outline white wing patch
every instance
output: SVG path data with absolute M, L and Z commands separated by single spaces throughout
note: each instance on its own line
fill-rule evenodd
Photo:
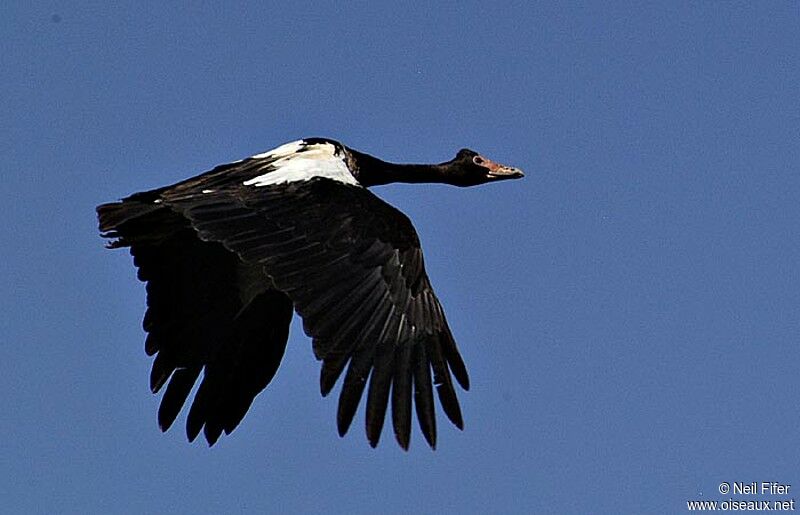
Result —
M 244 186 L 254 186 L 258 187 L 284 183 L 305 181 L 317 177 L 322 177 L 335 180 L 349 185 L 359 185 L 347 166 L 344 156 L 337 156 L 335 145 L 328 143 L 317 143 L 309 145 L 302 140 L 288 143 L 267 152 L 253 156 L 254 159 L 276 159 L 267 166 L 272 170 L 266 173 L 243 182 Z

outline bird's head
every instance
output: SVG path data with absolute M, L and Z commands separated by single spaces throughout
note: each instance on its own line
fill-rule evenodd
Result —
M 472 150 L 464 148 L 458 152 L 454 159 L 444 164 L 446 169 L 446 182 L 453 185 L 465 187 L 504 180 L 520 178 L 524 176 L 523 172 L 519 169 L 497 163 Z

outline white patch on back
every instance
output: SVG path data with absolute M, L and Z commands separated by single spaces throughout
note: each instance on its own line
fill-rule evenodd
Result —
M 288 156 L 296 153 L 302 148 L 303 140 L 297 140 L 282 145 L 271 150 L 251 156 L 252 159 L 258 159 L 274 157 Z
M 294 182 L 304 181 L 317 177 L 322 177 L 338 181 L 345 184 L 359 185 L 348 168 L 344 160 L 344 156 L 337 156 L 335 145 L 328 143 L 316 143 L 308 146 L 301 140 L 282 145 L 273 150 L 253 156 L 253 159 L 276 159 L 267 166 L 273 170 L 243 182 L 244 186 L 264 186 Z

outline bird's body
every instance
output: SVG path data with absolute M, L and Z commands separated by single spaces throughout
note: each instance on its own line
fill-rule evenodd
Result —
M 112 240 L 109 247 L 130 247 L 140 280 L 147 282 L 146 353 L 156 356 L 150 376 L 153 393 L 168 383 L 159 410 L 159 426 L 165 431 L 173 423 L 201 372 L 203 378 L 187 417 L 187 433 L 191 441 L 203 430 L 209 445 L 238 426 L 256 395 L 268 385 L 278 368 L 284 352 L 293 310 L 303 318 L 305 332 L 312 337 L 315 356 L 323 362 L 320 383 L 323 396 L 328 394 L 346 366 L 337 418 L 339 434 L 347 432 L 369 379 L 366 413 L 367 436 L 373 447 L 378 443 L 389 401 L 396 438 L 403 449 L 409 446 L 412 397 L 423 434 L 433 448 L 436 441 L 432 378 L 445 413 L 458 428 L 464 427 L 450 373 L 467 390 L 468 376 L 439 303 L 426 276 L 418 237 L 408 217 L 370 193 L 365 187 L 392 182 L 441 182 L 464 186 L 523 176 L 518 169 L 498 165 L 465 148 L 450 162 L 433 165 L 399 165 L 387 163 L 328 139 L 312 138 L 285 144 L 268 152 L 225 165 L 174 185 L 140 193 L 97 208 L 101 233 Z

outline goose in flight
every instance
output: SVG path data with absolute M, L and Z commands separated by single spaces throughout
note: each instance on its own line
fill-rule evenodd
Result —
M 366 388 L 366 431 L 369 444 L 377 446 L 389 403 L 394 434 L 402 449 L 409 449 L 413 403 L 421 431 L 431 448 L 437 444 L 433 388 L 448 419 L 461 430 L 464 424 L 451 377 L 466 391 L 469 387 L 468 374 L 424 267 L 420 241 L 409 218 L 370 192 L 367 187 L 391 183 L 443 183 L 464 187 L 522 177 L 521 170 L 499 164 L 465 148 L 448 162 L 422 165 L 388 163 L 329 139 L 311 138 L 288 143 L 250 158 L 223 165 L 174 185 L 134 194 L 122 200 L 97 206 L 100 230 L 111 248 L 129 247 L 140 280 L 146 283 L 147 307 L 143 322 L 146 354 L 155 355 L 149 382 L 154 394 L 166 385 L 158 412 L 159 427 L 165 432 L 174 422 L 202 371 L 202 380 L 189 409 L 186 430 L 191 442 L 203 431 L 209 446 L 238 426 L 256 396 L 272 381 L 284 353 L 293 310 L 301 316 L 305 333 L 312 338 L 314 355 L 322 362 L 320 385 L 322 396 L 328 395 L 345 369 L 337 411 L 338 434 L 345 435 Z

